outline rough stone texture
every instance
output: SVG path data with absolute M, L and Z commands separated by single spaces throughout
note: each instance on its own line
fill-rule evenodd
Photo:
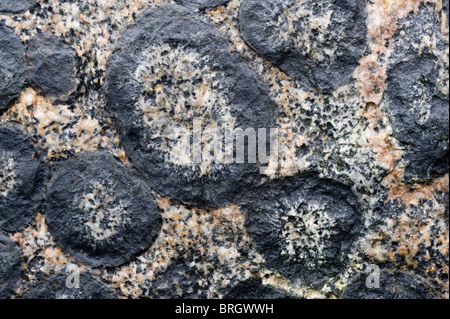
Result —
M 19 74 L 20 80 L 0 112 L 0 125 L 19 129 L 26 140 L 37 146 L 37 156 L 49 164 L 55 173 L 85 152 L 109 153 L 123 170 L 139 175 L 161 211 L 162 225 L 152 245 L 147 245 L 120 266 L 84 263 L 55 237 L 50 226 L 52 213 L 39 198 L 29 205 L 36 207 L 25 228 L 7 232 L 9 239 L 21 246 L 22 273 L 10 298 L 22 298 L 38 284 L 54 298 L 45 282 L 54 276 L 67 277 L 74 269 L 97 280 L 119 298 L 223 298 L 237 291 L 245 295 L 250 289 L 275 291 L 297 298 L 384 298 L 389 297 L 448 298 L 449 167 L 443 156 L 448 148 L 448 114 L 441 106 L 449 97 L 448 56 L 448 1 L 430 0 L 313 1 L 277 1 L 229 0 L 224 6 L 201 2 L 166 0 L 42 0 L 25 13 L 0 12 L 0 24 L 22 53 L 10 56 L 16 63 L 15 71 L 34 65 L 29 57 L 23 57 L 24 47 L 49 48 L 38 40 L 48 35 L 75 52 L 75 68 L 61 75 L 76 79 L 77 85 L 69 90 L 61 85 L 61 97 L 52 96 Z M 132 126 L 138 134 L 191 128 L 193 115 L 202 113 L 204 129 L 233 123 L 231 96 L 237 91 L 226 89 L 246 81 L 261 110 L 272 103 L 275 112 L 258 112 L 250 102 L 247 112 L 253 116 L 236 118 L 250 125 L 267 125 L 248 122 L 269 118 L 279 130 L 279 156 L 271 158 L 265 169 L 245 182 L 225 172 L 213 182 L 192 186 L 190 195 L 188 183 L 176 182 L 183 170 L 202 174 L 201 181 L 212 180 L 211 170 L 219 167 L 208 162 L 190 166 L 175 140 L 146 134 L 158 162 L 153 163 L 155 180 L 145 173 L 145 153 L 133 148 L 124 132 Z M 324 233 L 320 227 L 309 227 L 308 236 L 296 236 L 296 229 L 306 224 L 331 226 L 334 216 L 325 206 L 319 213 L 288 217 L 284 208 L 298 196 L 314 207 L 316 201 L 341 209 L 344 215 L 357 216 L 355 232 L 349 239 L 325 240 L 350 225 L 341 221 Z M 254 208 L 261 205 L 267 209 L 277 204 L 283 225 L 260 221 Z M 364 279 L 371 264 L 382 268 L 382 287 L 378 290 L 366 290 Z M 258 239 L 259 224 L 270 229 L 284 227 L 270 249 L 260 249 L 265 240 Z M 125 76 L 115 92 L 110 90 L 111 75 L 121 59 L 125 70 L 136 68 L 131 77 Z M 151 42 L 152 12 L 173 13 L 160 19 L 161 30 Z M 319 195 L 308 187 L 303 191 L 299 181 L 307 178 L 318 183 Z M 110 102 L 114 94 L 125 103 L 131 96 L 142 97 L 115 109 Z M 8 181 L 0 187 L 11 189 L 10 160 L 1 171 Z M 312 243 L 321 243 L 322 260 L 311 253 Z M 339 243 L 351 243 L 342 259 L 337 258 Z M 351 50 L 344 64 L 333 50 Z M 186 36 L 197 30 L 207 38 L 193 36 L 188 46 Z M 346 204 L 337 195 L 342 190 L 352 201 Z M 286 247 L 292 255 L 280 255 L 278 247 Z M 131 121 L 133 108 L 143 112 Z M 345 6 L 356 6 L 362 10 L 345 10 Z M 267 43 L 260 35 L 275 37 Z M 288 257 L 298 260 L 291 265 L 286 263 Z M 289 200 L 282 204 L 269 198 Z M 284 12 L 277 11 L 280 6 L 287 6 Z M 294 52 L 300 59 L 292 62 Z M 309 265 L 300 269 L 300 261 Z M 181 21 L 169 23 L 176 16 Z M 324 260 L 332 266 L 319 265 Z M 13 46 L 0 46 L 0 51 Z
M 348 286 L 343 295 L 343 299 L 426 299 L 435 299 L 436 297 L 430 287 L 418 278 L 411 274 L 403 272 L 382 271 L 380 275 L 380 288 L 368 288 L 366 284 L 367 276 L 368 275 L 362 274 L 356 277 Z
M 448 45 L 440 31 L 441 26 L 437 16 L 430 13 L 427 7 L 422 6 L 417 14 L 412 13 L 399 22 L 400 27 L 394 35 L 395 41 L 394 50 L 390 57 L 385 101 L 394 131 L 394 135 L 401 143 L 407 154 L 404 159 L 406 163 L 405 178 L 427 179 L 443 175 L 448 172 L 449 140 L 449 119 L 448 78 L 441 78 L 440 74 L 449 72 L 448 65 L 443 65 L 436 54 L 436 52 L 448 50 Z M 434 41 L 434 49 L 427 48 L 423 45 L 425 41 Z
M 155 279 L 147 283 L 146 284 L 148 291 L 148 296 L 153 299 L 203 299 L 207 298 L 207 292 L 205 288 L 201 286 L 201 274 L 197 271 L 189 266 L 184 258 L 178 258 L 177 260 L 172 262 L 165 270 L 155 275 Z
M 245 0 L 241 8 L 240 19 L 243 35 L 248 43 L 270 61 L 279 66 L 283 71 L 297 79 L 304 85 L 321 90 L 332 90 L 344 84 L 357 66 L 366 46 L 366 34 L 367 30 L 365 21 L 367 17 L 364 0 L 358 0 L 331 1 L 325 0 L 317 1 L 275 0 L 262 1 L 254 0 Z
M 30 65 L 27 71 L 27 77 L 31 84 L 35 86 L 40 90 L 42 94 L 61 99 L 67 100 L 69 95 L 74 92 L 77 86 L 77 82 L 75 74 L 75 61 L 76 51 L 70 46 L 54 36 L 50 34 L 42 33 L 31 39 L 27 49 L 27 55 Z
M 216 7 L 227 4 L 231 0 L 175 0 L 175 2 L 180 4 L 183 5 L 189 6 L 200 9 L 203 9 Z
M 80 274 L 79 278 L 78 287 L 68 287 L 67 283 L 68 275 L 55 275 L 49 278 L 44 279 L 40 282 L 36 284 L 25 294 L 24 298 L 29 299 L 108 299 L 116 299 L 115 295 L 104 285 L 89 275 L 87 274 Z
M 161 219 L 160 212 L 150 191 L 140 177 L 111 156 L 106 154 L 86 153 L 60 165 L 53 175 L 46 198 L 46 206 L 48 222 L 50 231 L 57 241 L 63 248 L 81 261 L 94 266 L 119 266 L 149 247 L 154 241 L 161 227 Z
M 324 282 L 338 273 L 345 267 L 349 253 L 360 229 L 360 211 L 356 199 L 349 188 L 333 181 L 322 179 L 314 174 L 304 174 L 292 179 L 267 183 L 261 189 L 246 195 L 248 204 L 247 211 L 247 228 L 256 245 L 265 258 L 268 267 L 276 268 L 281 273 L 293 281 L 300 279 L 313 286 L 320 287 Z
M 9 107 L 14 100 L 18 97 L 25 80 L 25 49 L 20 39 L 11 29 L 7 27 L 0 21 L 0 114 Z
M 20 275 L 22 271 L 22 250 L 19 245 L 12 240 L 4 234 L 0 233 L 0 299 L 8 298 L 12 296 L 17 288 L 19 287 Z
M 211 145 L 215 142 L 212 128 L 218 128 L 221 136 L 226 137 L 234 129 L 260 128 L 269 127 L 271 107 L 264 89 L 246 68 L 228 53 L 225 39 L 211 26 L 203 22 L 194 14 L 180 6 L 169 6 L 147 11 L 124 32 L 108 63 L 108 105 L 115 116 L 124 147 L 133 164 L 147 175 L 151 186 L 162 196 L 198 206 L 218 206 L 226 204 L 247 185 L 252 176 L 259 173 L 257 165 L 216 162 L 204 153 L 199 164 L 194 166 L 197 157 L 183 145 L 183 137 L 192 133 L 196 120 L 201 119 L 202 136 L 201 145 Z
M 288 293 L 270 286 L 264 285 L 260 279 L 253 278 L 246 281 L 240 283 L 232 289 L 229 293 L 225 295 L 224 299 L 235 299 L 239 300 L 252 299 L 297 299 Z
M 20 13 L 28 10 L 38 3 L 41 0 L 2 0 L 0 3 L 0 13 Z
M 48 175 L 48 167 L 40 155 L 27 136 L 23 134 L 20 130 L 0 125 L 0 229 L 10 232 L 22 231 L 32 220 L 35 213 L 36 213 L 43 195 L 44 188 Z

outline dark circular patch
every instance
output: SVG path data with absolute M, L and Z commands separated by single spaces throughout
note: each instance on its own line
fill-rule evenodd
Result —
M 22 257 L 23 253 L 21 247 L 8 237 L 0 233 L 0 299 L 4 299 L 8 298 L 15 292 L 18 287 L 20 279 Z
M 246 227 L 259 252 L 264 256 L 268 267 L 277 269 L 282 274 L 292 280 L 300 279 L 314 287 L 320 287 L 324 282 L 342 271 L 346 264 L 348 252 L 358 232 L 360 221 L 360 213 L 358 204 L 350 189 L 344 185 L 330 180 L 321 179 L 315 174 L 309 173 L 293 178 L 269 182 L 252 194 L 248 194 L 243 207 L 247 214 Z
M 230 290 L 230 292 L 225 295 L 223 299 L 249 300 L 260 299 L 299 299 L 294 296 L 282 290 L 267 285 L 263 285 L 261 278 L 252 278 L 247 280 L 240 283 Z
M 41 0 L 1 0 L 0 3 L 0 13 L 20 13 L 24 12 L 28 10 L 38 3 Z
M 22 89 L 25 79 L 25 67 L 26 63 L 25 56 L 25 49 L 19 37 L 9 28 L 5 26 L 3 22 L 0 22 L 0 113 L 6 110 L 18 97 Z
M 148 10 L 124 32 L 108 63 L 108 104 L 115 117 L 127 154 L 137 168 L 146 174 L 153 189 L 166 198 L 200 206 L 219 206 L 229 201 L 248 184 L 253 173 L 257 173 L 257 165 L 247 164 L 227 163 L 224 159 L 214 160 L 211 155 L 214 145 L 214 132 L 224 136 L 235 129 L 264 128 L 268 126 L 271 118 L 271 105 L 265 91 L 251 73 L 229 54 L 227 42 L 216 29 L 198 19 L 196 15 L 179 6 L 165 6 Z M 201 164 L 195 163 L 194 149 L 197 145 L 192 134 L 196 119 L 201 122 L 202 136 L 201 144 L 203 152 Z
M 431 288 L 422 282 L 415 276 L 411 274 L 403 272 L 380 271 L 380 288 L 368 288 L 366 282 L 368 275 L 363 273 L 357 276 L 349 285 L 344 292 L 342 298 L 345 299 L 432 299 L 436 298 Z
M 439 58 L 427 48 L 419 51 L 422 41 L 427 41 L 424 37 L 436 38 L 436 48 L 444 52 L 448 45 L 440 33 L 440 24 L 436 14 L 430 14 L 430 7 L 422 6 L 418 14 L 411 13 L 408 17 L 399 22 L 400 28 L 394 36 L 396 40 L 394 50 L 390 57 L 389 63 L 387 85 L 384 100 L 395 136 L 400 142 L 406 153 L 404 160 L 408 162 L 405 172 L 405 179 L 428 179 L 448 173 L 449 127 L 448 88 L 445 96 L 438 86 L 448 86 L 448 69 L 442 70 L 443 66 L 438 65 Z M 447 83 L 442 82 L 439 78 L 440 70 L 447 74 Z
M 220 6 L 227 4 L 230 0 L 175 0 L 175 2 L 180 4 L 190 6 L 201 9 L 205 9 L 212 8 Z
M 366 19 L 367 15 L 364 0 L 341 0 L 337 1 L 321 0 L 317 1 L 307 0 L 303 1 L 293 0 L 245 0 L 242 4 L 240 14 L 240 22 L 243 35 L 246 41 L 265 58 L 279 67 L 285 72 L 302 83 L 305 87 L 323 90 L 332 90 L 346 83 L 356 67 L 364 52 L 367 32 Z
M 43 193 L 44 183 L 47 178 L 48 172 L 48 167 L 31 144 L 30 140 L 20 130 L 0 125 L 0 229 L 10 232 L 16 232 L 22 230 L 31 222 L 33 215 L 37 210 Z
M 76 65 L 75 61 L 76 51 L 69 45 L 51 34 L 41 33 L 32 39 L 27 49 L 27 55 L 29 59 L 30 65 L 27 72 L 28 78 L 32 85 L 36 86 L 43 94 L 62 99 L 67 99 L 70 94 L 76 89 L 77 85 L 75 70 Z
M 68 252 L 84 263 L 95 266 L 119 266 L 149 247 L 157 237 L 161 227 L 162 221 L 156 202 L 147 186 L 136 173 L 117 160 L 110 154 L 88 152 L 60 164 L 51 180 L 47 197 L 47 212 L 46 216 L 50 231 L 58 243 Z
M 155 279 L 150 281 L 146 287 L 147 291 L 146 296 L 153 299 L 208 299 L 207 290 L 208 289 L 201 286 L 201 280 L 202 276 L 193 268 L 187 265 L 185 258 L 178 258 L 169 265 L 165 270 L 155 274 Z
M 24 296 L 25 299 L 116 299 L 117 297 L 104 285 L 89 275 L 85 274 L 79 274 L 79 282 L 77 286 L 73 286 L 74 280 L 67 275 L 58 274 L 46 279 L 43 279 L 31 288 Z

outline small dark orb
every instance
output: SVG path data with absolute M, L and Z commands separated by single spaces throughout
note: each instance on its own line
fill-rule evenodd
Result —
M 28 137 L 20 130 L 6 126 L 0 124 L 0 228 L 8 232 L 15 232 L 20 231 L 29 225 L 40 204 L 48 176 L 48 166 L 39 154 L 37 149 L 32 144 Z
M 405 179 L 409 181 L 414 180 L 426 181 L 444 175 L 449 172 L 449 106 L 448 88 L 446 96 L 438 86 L 448 86 L 448 82 L 443 84 L 439 79 L 439 74 L 442 70 L 448 74 L 448 69 L 441 70 L 444 66 L 438 65 L 438 57 L 428 49 L 418 50 L 424 37 L 436 38 L 436 49 L 444 51 L 448 46 L 440 31 L 440 23 L 436 15 L 429 12 L 435 7 L 422 6 L 417 14 L 412 13 L 404 19 L 399 21 L 399 29 L 394 36 L 396 40 L 394 50 L 390 57 L 388 68 L 388 76 L 384 98 L 385 107 L 394 131 L 393 135 L 400 143 L 406 154 L 404 158 L 406 163 L 405 174 Z
M 273 114 L 273 106 L 265 89 L 251 71 L 230 54 L 227 40 L 212 26 L 204 22 L 190 10 L 181 6 L 175 5 L 151 8 L 143 13 L 136 21 L 125 30 L 108 62 L 107 92 L 109 109 L 113 112 L 123 145 L 134 166 L 147 176 L 150 184 L 161 196 L 190 205 L 213 207 L 219 207 L 228 203 L 246 187 L 259 177 L 258 165 L 247 161 L 243 164 L 237 163 L 235 159 L 228 161 L 217 153 L 217 157 L 210 156 L 216 148 L 233 157 L 233 151 L 224 147 L 226 138 L 240 128 L 243 132 L 250 128 L 257 132 L 259 128 L 269 127 Z
M 30 65 L 27 71 L 28 80 L 31 84 L 39 89 L 43 95 L 49 96 L 63 100 L 67 100 L 70 94 L 74 92 L 77 87 L 77 83 L 75 70 L 76 64 L 75 60 L 76 52 L 71 46 L 51 34 L 42 33 L 32 38 L 27 50 L 27 55 Z
M 53 175 L 46 198 L 46 218 L 49 228 L 57 243 L 61 245 L 64 250 L 86 264 L 94 266 L 118 266 L 125 263 L 132 258 L 151 246 L 158 235 L 161 228 L 162 222 L 160 211 L 150 189 L 142 179 L 132 170 L 109 154 L 101 152 L 87 152 L 58 165 Z
M 306 88 L 324 91 L 332 91 L 348 82 L 365 50 L 367 33 L 366 19 L 367 12 L 364 0 L 351 0 L 333 1 L 323 0 L 317 1 L 307 0 L 303 1 L 291 0 L 244 0 L 241 6 L 240 13 L 240 22 L 242 33 L 247 43 L 268 60 L 279 67 L 285 72 L 297 80 Z
M 0 299 L 5 299 L 11 297 L 14 293 L 18 287 L 20 282 L 20 276 L 22 269 L 22 254 L 23 256 L 22 248 L 6 235 L 0 233 Z
M 0 20 L 0 114 L 7 110 L 19 96 L 21 91 L 22 91 L 25 80 L 25 68 L 26 64 L 25 53 L 25 48 L 19 37 L 15 34 L 13 30 L 8 27 Z
M 257 191 L 250 194 L 243 201 L 243 208 L 247 213 L 246 227 L 259 252 L 264 256 L 268 267 L 275 269 L 293 281 L 301 280 L 315 288 L 319 288 L 329 279 L 341 272 L 346 266 L 349 252 L 354 241 L 357 237 L 361 221 L 361 212 L 357 201 L 351 190 L 347 186 L 334 181 L 320 178 L 314 173 L 308 173 L 292 178 L 268 182 Z

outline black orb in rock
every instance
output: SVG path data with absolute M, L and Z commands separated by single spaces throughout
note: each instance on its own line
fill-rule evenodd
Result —
M 175 0 L 175 2 L 181 5 L 184 5 L 200 9 L 206 9 L 213 8 L 227 4 L 230 0 Z
M 433 299 L 437 298 L 433 291 L 429 286 L 412 274 L 404 272 L 395 272 L 384 270 L 382 270 L 379 275 L 379 287 L 372 277 L 368 278 L 369 274 L 363 273 L 356 276 L 343 293 L 342 298 L 345 299 Z
M 233 147 L 222 147 L 233 143 L 226 143 L 240 129 L 243 134 L 248 128 L 258 132 L 258 128 L 269 127 L 273 110 L 266 91 L 247 68 L 229 54 L 227 42 L 215 28 L 201 21 L 196 15 L 185 8 L 176 5 L 153 8 L 143 13 L 135 22 L 125 30 L 108 62 L 107 93 L 109 107 L 115 117 L 125 150 L 134 165 L 149 178 L 151 187 L 164 197 L 199 206 L 220 206 L 228 202 L 252 181 L 252 177 L 259 173 L 256 165 L 244 159 L 245 164 L 238 164 L 233 155 Z M 247 139 L 243 139 L 244 151 L 249 149 Z M 226 155 L 231 155 L 231 160 L 227 160 Z M 222 157 L 216 150 L 222 150 Z
M 26 11 L 30 9 L 40 1 L 41 0 L 1 0 L 0 3 L 0 13 L 21 13 Z
M 25 67 L 26 63 L 25 54 L 25 49 L 19 37 L 15 34 L 13 30 L 5 26 L 3 22 L 0 22 L 0 114 L 8 108 L 18 98 L 20 93 L 22 90 L 25 80 Z
M 117 297 L 106 286 L 87 274 L 79 274 L 79 278 L 73 277 L 77 274 L 68 274 L 66 275 L 58 274 L 49 278 L 43 279 L 32 287 L 24 296 L 25 299 L 116 299 Z
M 32 38 L 27 50 L 27 56 L 29 59 L 30 65 L 27 71 L 27 76 L 30 83 L 41 91 L 45 95 L 63 100 L 67 100 L 70 94 L 74 92 L 77 87 L 77 83 L 75 70 L 76 64 L 75 57 L 77 52 L 71 46 L 51 34 L 42 33 Z
M 269 268 L 276 269 L 292 281 L 299 280 L 315 288 L 321 287 L 325 281 L 338 274 L 345 268 L 351 246 L 357 236 L 360 226 L 361 220 L 358 202 L 349 188 L 341 183 L 319 178 L 316 174 L 308 173 L 292 178 L 268 182 L 258 190 L 246 196 L 244 200 L 243 208 L 247 213 L 246 226 L 249 233 L 258 250 L 265 258 Z
M 299 299 L 292 295 L 287 292 L 277 288 L 267 285 L 263 285 L 261 278 L 252 278 L 247 280 L 240 283 L 231 289 L 224 297 L 224 299 L 228 299 L 245 300 L 247 299 L 252 300 L 256 299 L 260 300 L 269 299 Z
M 0 232 L 0 299 L 5 299 L 11 297 L 19 286 L 21 270 L 22 270 L 22 266 L 21 262 L 23 253 L 21 247 L 8 237 Z
M 162 220 L 158 206 L 149 188 L 136 173 L 117 160 L 111 155 L 101 152 L 97 153 L 87 152 L 60 164 L 55 171 L 51 181 L 46 199 L 47 205 L 46 219 L 51 233 L 64 250 L 83 262 L 93 266 L 117 266 L 123 264 L 144 250 L 150 247 L 158 235 L 161 228 Z
M 188 265 L 188 263 L 185 258 L 180 257 L 175 260 L 164 270 L 155 274 L 155 278 L 145 285 L 147 290 L 146 296 L 152 299 L 208 299 L 207 288 L 201 286 L 201 276 L 196 269 Z
M 449 104 L 448 89 L 446 94 L 438 86 L 448 86 L 448 82 L 443 84 L 438 78 L 441 71 L 448 75 L 448 69 L 441 69 L 445 66 L 438 65 L 438 57 L 428 48 L 420 49 L 422 41 L 428 41 L 424 38 L 436 38 L 435 48 L 444 52 L 448 46 L 440 31 L 440 25 L 437 14 L 430 14 L 430 7 L 422 6 L 417 14 L 413 13 L 399 22 L 400 27 L 394 36 L 395 40 L 394 49 L 390 57 L 387 74 L 388 76 L 384 98 L 384 103 L 394 131 L 394 137 L 398 139 L 406 152 L 404 159 L 407 163 L 405 174 L 405 180 L 417 179 L 424 180 L 443 175 L 449 171 L 448 153 L 449 149 Z
M 240 23 L 243 35 L 248 44 L 268 60 L 279 67 L 289 75 L 298 80 L 304 86 L 310 89 L 314 88 L 324 91 L 333 90 L 346 83 L 357 66 L 365 50 L 367 29 L 366 22 L 367 14 L 364 0 L 342 0 L 338 1 L 320 0 L 307 0 L 303 1 L 293 0 L 244 0 L 241 6 L 240 17 Z
M 27 136 L 20 130 L 6 126 L 0 125 L 0 229 L 10 232 L 16 232 L 21 230 L 29 224 L 38 208 L 43 194 L 44 184 L 48 176 L 48 166 L 40 156 Z

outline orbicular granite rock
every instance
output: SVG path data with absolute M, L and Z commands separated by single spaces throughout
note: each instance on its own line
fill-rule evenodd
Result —
M 31 221 L 39 206 L 43 193 L 44 188 L 48 175 L 48 169 L 47 165 L 43 160 L 27 136 L 17 129 L 0 125 L 0 229 L 10 232 L 14 232 L 19 231 L 27 226 Z
M 203 22 L 187 9 L 180 6 L 165 6 L 148 10 L 125 30 L 108 62 L 107 88 L 108 92 L 108 105 L 115 117 L 124 147 L 133 164 L 148 177 L 151 187 L 164 197 L 200 206 L 219 206 L 228 202 L 251 182 L 252 176 L 258 173 L 258 167 L 250 163 L 237 163 L 233 158 L 229 161 L 214 150 L 220 150 L 233 157 L 233 147 L 224 148 L 225 140 L 230 140 L 237 129 L 244 131 L 248 128 L 267 128 L 271 119 L 271 104 L 264 89 L 252 72 L 229 54 L 227 42 L 215 28 Z
M 417 277 L 409 273 L 400 271 L 396 272 L 385 270 L 380 272 L 379 283 L 378 287 L 374 286 L 375 282 L 364 273 L 357 276 L 347 287 L 343 295 L 343 299 L 433 299 L 437 297 L 429 286 Z
M 337 274 L 345 268 L 349 251 L 352 244 L 358 235 L 361 219 L 358 202 L 349 188 L 342 184 L 329 180 L 319 178 L 315 173 L 307 173 L 294 178 L 269 182 L 251 194 L 247 194 L 243 206 L 247 213 L 246 225 L 249 233 L 261 254 L 265 257 L 268 267 L 276 269 L 293 281 L 300 279 L 310 286 L 317 287 L 323 286 L 323 280 L 327 280 Z
M 0 13 L 20 13 L 24 12 L 28 10 L 38 3 L 41 0 L 1 0 L 0 3 Z
M 26 64 L 25 55 L 25 49 L 19 37 L 15 34 L 13 30 L 7 27 L 0 20 L 0 114 L 10 106 L 18 97 L 23 87 L 25 79 L 25 68 Z
M 32 286 L 30 290 L 25 294 L 24 298 L 29 299 L 116 299 L 116 296 L 112 293 L 108 287 L 98 281 L 88 274 L 80 274 L 77 282 L 69 275 L 58 274 L 48 278 L 42 279 L 36 284 Z
M 87 152 L 63 163 L 58 166 L 53 175 L 46 198 L 46 215 L 50 232 L 65 251 L 71 254 L 84 263 L 95 266 L 119 266 L 149 247 L 157 237 L 161 227 L 161 218 L 159 209 L 151 192 L 147 186 L 136 173 L 117 160 L 111 155 L 104 153 Z
M 247 280 L 240 283 L 231 289 L 231 291 L 224 296 L 224 299 L 248 300 L 257 299 L 297 299 L 296 297 L 284 291 L 268 285 L 264 285 L 261 279 L 257 278 L 252 278 Z
M 152 299 L 207 299 L 207 292 L 205 288 L 201 286 L 201 280 L 202 276 L 194 269 L 189 266 L 185 259 L 180 257 L 175 260 L 164 270 L 155 274 L 155 279 L 145 284 L 146 288 L 146 296 Z
M 20 280 L 20 276 L 22 268 L 22 255 L 23 255 L 21 247 L 12 240 L 7 236 L 1 233 L 0 234 L 0 299 L 9 298 L 15 292 L 19 285 Z
M 203 299 L 208 298 L 448 298 L 449 232 L 448 109 L 448 0 L 414 1 L 327 0 L 88 0 L 0 0 L 0 297 L 5 298 L 173 298 Z M 277 157 L 253 159 L 249 147 L 258 128 L 278 128 Z M 241 128 L 245 165 L 231 145 L 221 145 Z M 370 290 L 366 284 L 369 266 L 381 267 L 380 288 Z M 80 288 L 72 287 L 75 268 L 81 271 Z
M 389 61 L 387 86 L 384 99 L 394 132 L 394 136 L 399 140 L 406 153 L 405 158 L 407 165 L 405 172 L 405 179 L 427 179 L 448 173 L 449 169 L 448 155 L 449 147 L 449 115 L 448 76 L 446 84 L 439 76 L 440 71 L 448 74 L 448 66 L 440 65 L 436 50 L 444 52 L 448 45 L 441 34 L 438 14 L 431 6 L 422 6 L 418 14 L 410 13 L 408 17 L 400 21 L 400 27 L 395 36 L 395 47 Z M 424 45 L 430 39 L 434 39 L 435 52 Z
M 27 71 L 28 81 L 35 86 L 45 95 L 63 100 L 67 100 L 68 96 L 76 90 L 77 84 L 75 69 L 76 65 L 75 61 L 76 51 L 60 39 L 51 34 L 41 33 L 32 39 L 27 49 L 27 55 L 30 65 Z
M 227 4 L 230 0 L 175 0 L 175 2 L 184 5 L 196 8 L 203 9 L 212 8 Z
M 304 86 L 308 88 L 314 88 L 324 91 L 332 90 L 346 83 L 359 62 L 365 50 L 367 29 L 366 22 L 367 15 L 364 0 L 350 0 L 334 1 L 322 0 L 318 1 L 276 0 L 261 1 L 257 0 L 244 0 L 241 7 L 240 20 L 243 35 L 248 44 L 261 54 L 265 58 L 282 69 L 286 73 L 296 79 Z

